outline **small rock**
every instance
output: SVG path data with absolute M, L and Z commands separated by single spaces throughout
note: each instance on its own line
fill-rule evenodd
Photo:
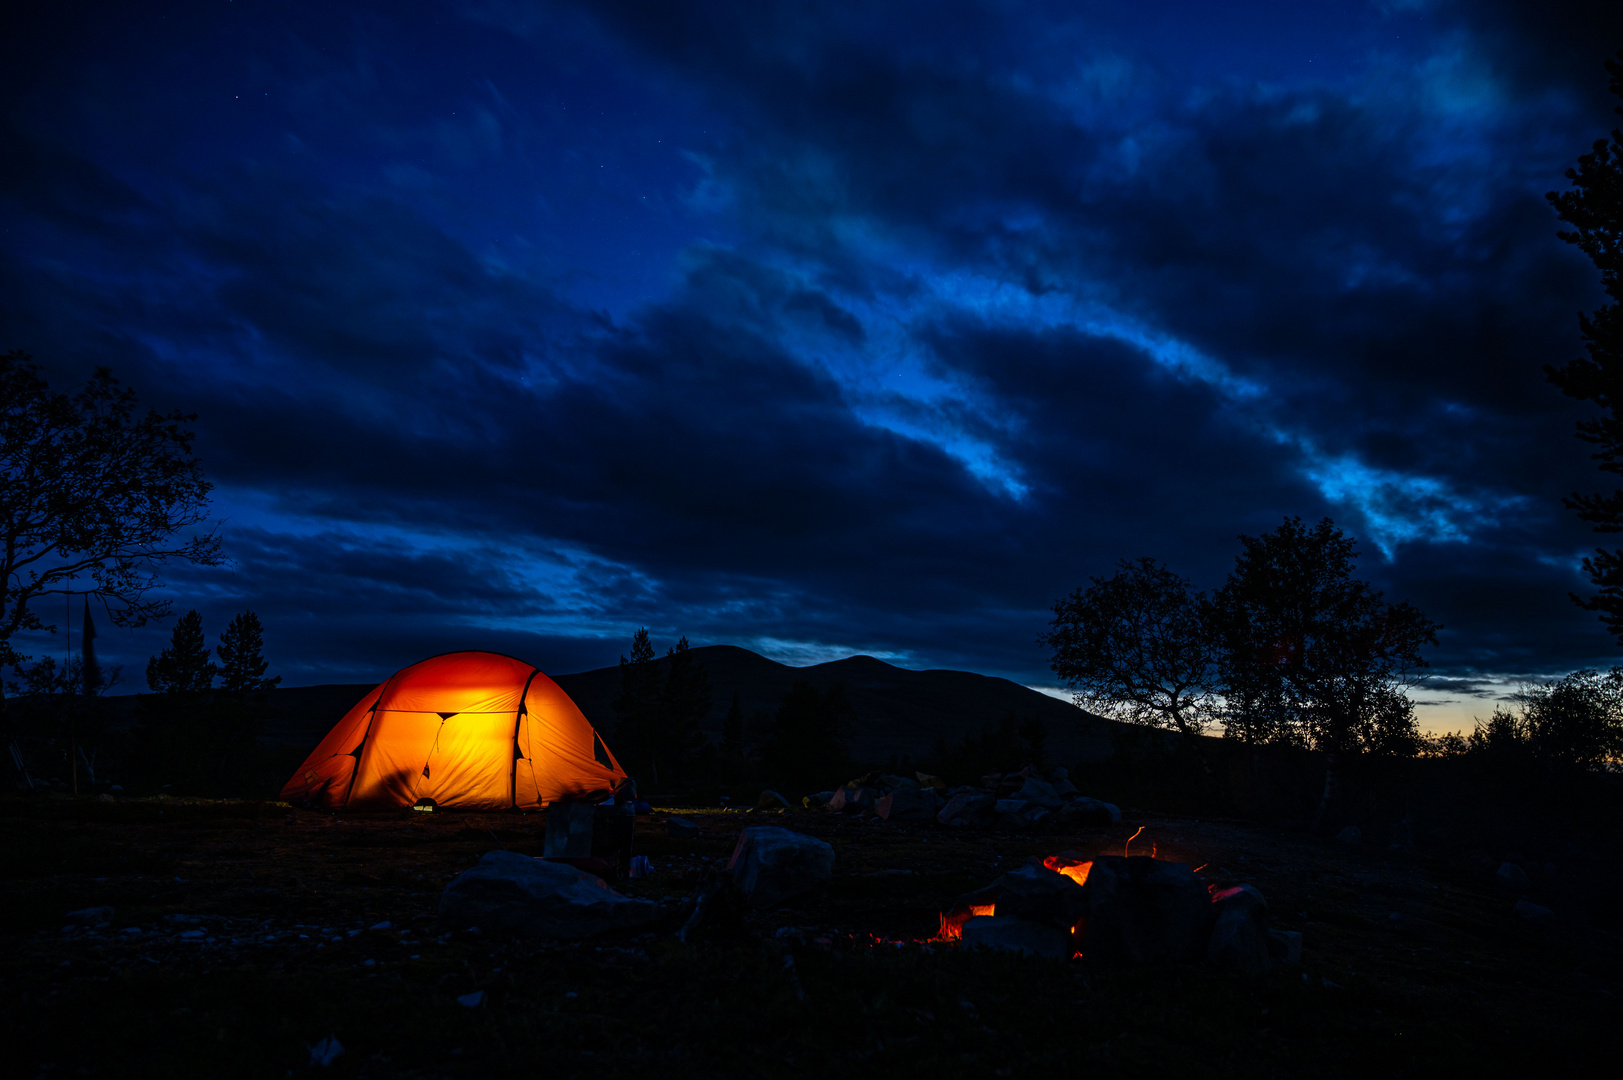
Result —
M 702 837 L 702 829 L 694 822 L 684 817 L 674 816 L 666 819 L 667 835 L 674 838 L 695 839 Z
M 370 930 L 377 931 L 387 930 L 391 928 L 391 923 L 388 919 L 374 924 L 367 928 Z
M 1355 826 L 1349 825 L 1342 829 L 1336 836 L 1337 842 L 1348 846 L 1356 846 L 1362 841 L 1362 831 Z
M 1300 966 L 1302 956 L 1303 934 L 1298 932 L 1269 929 L 1267 937 L 1267 945 L 1270 958 L 1275 964 L 1287 966 Z
M 456 998 L 457 1003 L 467 1008 L 476 1008 L 483 1003 L 485 996 L 485 992 L 481 990 L 462 995 Z
M 335 1036 L 329 1036 L 313 1046 L 308 1047 L 311 1065 L 319 1067 L 331 1066 L 339 1056 L 344 1053 L 344 1048 Z
M 804 797 L 802 801 L 804 808 L 809 809 L 825 808 L 835 795 L 833 790 L 814 793 Z
M 835 854 L 833 847 L 826 842 L 779 827 L 764 826 L 743 829 L 727 868 L 744 899 L 757 908 L 777 907 L 822 885 L 831 877 Z
M 1509 861 L 1500 864 L 1494 877 L 1500 886 L 1515 889 L 1526 888 L 1530 883 L 1528 876 L 1521 866 Z
M 961 943 L 964 948 L 986 948 L 1060 959 L 1067 959 L 1072 953 L 1071 935 L 1064 929 L 1044 923 L 1032 922 L 1008 916 L 976 916 L 965 921 L 961 928 Z
M 67 913 L 64 917 L 65 921 L 70 924 L 93 926 L 111 921 L 114 914 L 114 908 L 110 906 L 104 906 L 81 909 Z
M 771 789 L 764 789 L 761 793 L 755 808 L 757 810 L 788 809 L 790 805 L 787 799 L 781 794 Z
M 1523 921 L 1539 925 L 1545 925 L 1553 922 L 1557 914 L 1551 909 L 1530 902 L 1524 899 L 1517 902 L 1513 909 L 1514 916 Z

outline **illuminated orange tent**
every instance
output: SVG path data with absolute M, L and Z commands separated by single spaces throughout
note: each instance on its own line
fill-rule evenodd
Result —
M 577 706 L 556 684 L 534 666 L 507 656 L 485 652 L 457 652 L 434 657 L 403 669 L 367 695 L 340 720 L 282 789 L 281 798 L 294 803 L 334 808 L 383 808 L 423 804 L 477 810 L 542 807 L 558 799 L 595 800 L 610 794 L 627 776 Z

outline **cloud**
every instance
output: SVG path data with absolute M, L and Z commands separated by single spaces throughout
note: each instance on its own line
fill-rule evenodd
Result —
M 255 13 L 247 31 L 200 24 L 169 47 L 199 61 L 140 82 L 121 53 L 63 40 L 60 73 L 36 74 L 3 131 L 0 329 L 67 381 L 108 362 L 152 404 L 197 410 L 200 451 L 229 511 L 236 576 L 179 575 L 215 621 L 253 604 L 310 678 L 400 666 L 399 654 L 476 640 L 610 663 L 637 625 L 808 658 L 843 649 L 1045 680 L 1037 636 L 1052 599 L 1124 558 L 1150 553 L 1215 587 L 1238 545 L 1289 515 L 1334 516 L 1367 544 L 1366 574 L 1449 624 L 1438 659 L 1466 696 L 1477 679 L 1590 657 L 1599 637 L 1565 598 L 1584 537 L 1555 501 L 1593 478 L 1569 431 L 1577 412 L 1543 383 L 1538 364 L 1575 348 L 1572 312 L 1598 296 L 1589 266 L 1558 242 L 1540 194 L 1587 140 L 1587 115 L 1545 59 L 1504 69 L 1499 37 L 1520 9 L 1358 12 L 1344 35 L 1292 17 L 1253 42 L 1232 28 L 1202 42 L 1148 38 L 1132 17 L 977 4 L 925 7 L 488 3 L 432 28 L 414 13 L 380 9 L 344 24 Z M 1335 37 L 1324 74 L 1280 67 L 1281 42 Z M 1414 47 L 1371 45 L 1381 18 L 1415 21 Z M 261 96 L 250 113 L 224 92 L 203 102 L 239 70 Z

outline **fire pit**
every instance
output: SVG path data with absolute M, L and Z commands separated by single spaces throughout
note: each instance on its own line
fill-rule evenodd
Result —
M 1193 962 L 1205 959 L 1227 969 L 1250 972 L 1300 960 L 1300 936 L 1268 929 L 1265 899 L 1253 886 L 1209 891 L 1187 864 L 1145 856 L 1087 856 L 1068 850 L 1018 867 L 988 886 L 959 898 L 941 914 L 937 941 L 1116 966 Z

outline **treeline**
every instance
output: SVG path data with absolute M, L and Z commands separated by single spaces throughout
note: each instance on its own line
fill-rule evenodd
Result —
M 1042 641 L 1052 648 L 1052 668 L 1074 692 L 1079 705 L 1138 727 L 1142 737 L 1122 736 L 1114 762 L 1082 769 L 1105 794 L 1125 803 L 1304 820 L 1334 829 L 1348 823 L 1378 823 L 1401 842 L 1413 833 L 1420 816 L 1447 817 L 1436 794 L 1447 789 L 1456 805 L 1476 808 L 1514 789 L 1524 818 L 1533 804 L 1543 807 L 1614 798 L 1623 754 L 1623 668 L 1603 675 L 1588 670 L 1524 692 L 1470 731 L 1430 737 L 1419 731 L 1409 691 L 1424 679 L 1423 647 L 1436 645 L 1440 626 L 1409 602 L 1390 602 L 1354 574 L 1355 544 L 1327 519 L 1310 528 L 1293 517 L 1268 534 L 1240 537 L 1242 550 L 1221 589 L 1197 592 L 1187 579 L 1147 557 L 1120 563 L 1117 571 L 1060 600 Z
M 177 620 L 168 646 L 148 660 L 145 673 L 149 693 L 137 696 L 137 720 L 129 731 L 109 731 L 107 703 L 99 699 L 121 679 L 118 667 L 102 674 L 89 647 L 59 666 L 53 658 L 16 663 L 6 686 L 23 742 L 30 750 L 22 764 L 36 784 L 103 792 L 116 784 L 122 789 L 217 797 L 268 794 L 290 765 L 271 754 L 257 742 L 269 690 L 280 684 L 281 676 L 266 677 L 262 623 L 252 610 L 236 615 L 210 649 L 199 612 L 193 609 Z

